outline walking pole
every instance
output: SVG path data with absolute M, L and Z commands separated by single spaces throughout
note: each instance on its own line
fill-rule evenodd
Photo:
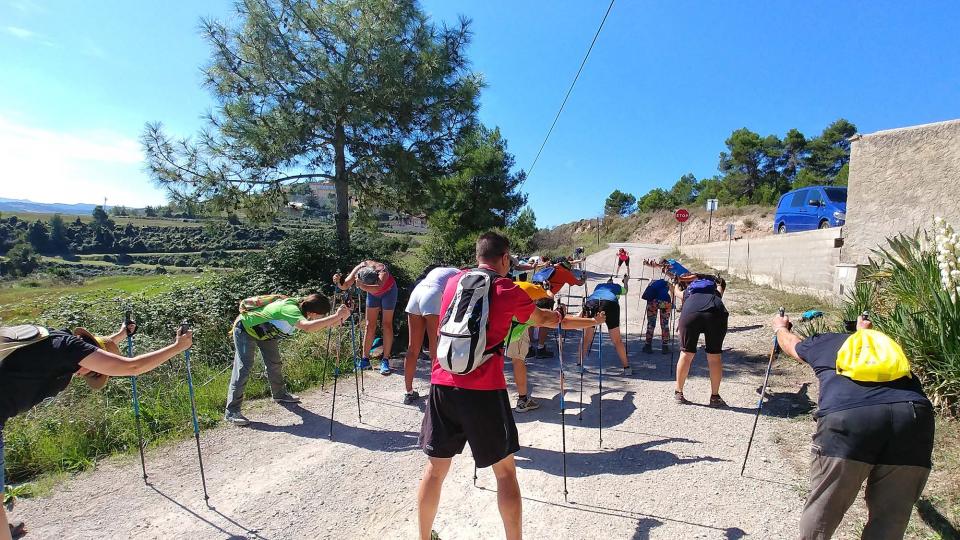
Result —
M 330 357 L 330 342 L 333 326 L 329 326 L 328 329 L 326 343 L 326 348 L 322 373 L 322 380 L 321 389 L 325 390 L 325 379 Z M 336 313 L 336 297 L 335 294 L 332 298 L 332 313 Z
M 741 469 L 740 475 L 743 476 L 757 425 L 761 413 L 762 405 L 773 363 L 777 356 L 780 350 L 776 334 L 774 334 L 773 343 L 763 383 L 758 401 L 756 414 L 755 417 Z M 779 310 L 780 317 L 784 317 L 784 309 L 782 306 Z
M 560 315 L 557 325 L 558 359 L 560 392 L 559 396 L 561 424 L 562 428 L 562 464 L 564 488 L 563 492 L 565 501 L 567 501 L 568 494 L 567 483 L 566 453 L 565 432 L 565 409 L 564 396 L 565 390 L 564 381 L 565 383 L 562 349 L 563 340 L 562 333 L 563 305 L 561 304 L 558 312 Z
M 351 349 L 353 353 L 354 369 L 358 413 L 358 422 L 362 424 L 362 417 L 360 407 L 360 399 L 361 385 L 360 387 L 359 377 L 362 377 L 362 369 L 357 369 L 356 341 L 354 320 L 351 313 L 351 323 L 350 327 L 351 331 Z M 361 372 L 358 378 L 357 370 Z
M 602 329 L 602 325 L 598 325 L 599 334 L 598 341 L 598 346 L 599 350 L 598 355 L 598 362 L 599 366 L 598 370 L 599 376 L 599 397 L 598 401 L 599 415 L 599 420 L 598 424 L 599 430 L 599 444 L 602 449 L 602 396 L 603 392 L 602 387 L 602 375 L 603 371 L 602 366 L 602 337 L 603 333 Z
M 185 363 L 187 372 L 188 387 L 191 407 L 193 425 L 197 449 L 200 472 L 205 502 L 209 507 L 209 497 L 206 486 L 199 433 L 199 428 L 195 402 L 194 389 L 191 370 L 190 353 L 190 348 L 184 352 Z M 181 335 L 189 331 L 189 325 L 187 321 L 182 321 L 180 329 Z
M 629 307 L 628 284 L 628 278 L 626 274 L 623 279 L 623 290 L 625 302 L 624 327 L 624 346 L 627 358 L 629 363 Z
M 337 385 L 339 376 L 341 361 L 341 347 L 342 335 L 338 330 L 337 354 L 334 366 L 333 379 L 334 377 L 333 387 L 330 419 L 328 439 L 332 440 L 336 398 L 337 394 Z M 351 315 L 351 322 L 352 320 L 352 313 Z
M 351 336 L 355 367 L 355 375 L 359 361 L 370 351 L 362 351 L 359 359 L 356 353 L 356 347 L 353 336 L 354 329 L 353 318 L 351 318 Z M 354 288 L 356 293 L 358 314 L 361 314 L 360 319 L 365 322 L 366 320 L 366 310 L 365 303 L 361 305 L 361 297 L 359 288 L 354 284 Z M 360 379 L 358 392 L 365 392 L 363 370 L 361 365 L 360 370 L 359 379 Z M 361 337 L 361 349 L 365 342 L 366 332 L 365 328 Z M 359 408 L 359 395 L 358 397 L 358 410 Z
M 580 406 L 578 410 L 578 422 L 582 422 L 583 400 L 583 377 L 585 368 L 584 364 L 586 355 L 585 352 L 586 347 L 585 338 L 585 329 L 581 329 L 581 344 L 579 354 L 580 359 L 579 363 L 580 379 L 580 396 L 579 400 Z
M 138 447 L 142 468 L 142 478 L 146 484 L 148 476 L 145 469 L 144 446 L 144 441 L 142 433 L 139 401 L 138 394 L 137 380 L 136 376 L 130 377 L 132 389 L 132 399 L 135 417 L 136 428 L 138 439 Z M 133 358 L 133 333 L 130 332 L 130 326 L 135 323 L 132 318 L 132 311 L 128 308 L 125 313 L 124 326 L 127 332 L 127 356 Z

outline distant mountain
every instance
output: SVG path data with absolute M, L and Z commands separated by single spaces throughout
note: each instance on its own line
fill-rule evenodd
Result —
M 92 214 L 92 212 L 97 205 L 80 203 L 76 204 L 50 203 L 39 203 L 27 200 L 2 198 L 0 196 L 0 212 L 22 212 L 45 213 L 54 213 L 84 215 Z

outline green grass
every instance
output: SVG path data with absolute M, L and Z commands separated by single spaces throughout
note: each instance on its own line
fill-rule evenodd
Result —
M 149 297 L 167 290 L 172 286 L 192 280 L 196 276 L 189 274 L 157 275 L 110 276 L 87 279 L 80 283 L 73 283 L 47 278 L 25 278 L 4 286 L 0 287 L 0 318 L 4 323 L 17 322 L 25 322 L 42 311 L 50 301 L 66 294 L 84 294 L 111 290 L 126 294 L 143 294 Z

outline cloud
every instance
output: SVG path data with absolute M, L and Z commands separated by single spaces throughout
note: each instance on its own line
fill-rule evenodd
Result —
M 8 26 L 4 28 L 7 33 L 19 39 L 23 40 L 36 42 L 49 47 L 54 47 L 57 45 L 40 34 L 24 28 L 15 26 Z
M 164 199 L 163 193 L 152 185 L 142 169 L 143 157 L 139 142 L 134 138 L 109 130 L 64 131 L 39 128 L 0 115 L 0 163 L 4 163 L 0 175 L 0 197 L 29 199 L 39 202 L 97 202 L 105 196 L 117 204 L 136 206 L 161 203 Z
M 7 26 L 5 29 L 7 33 L 21 39 L 31 39 L 36 37 L 36 33 L 26 29 L 18 27 L 12 26 Z

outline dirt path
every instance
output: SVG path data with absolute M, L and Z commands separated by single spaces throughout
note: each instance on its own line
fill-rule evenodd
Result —
M 745 478 L 738 475 L 770 343 L 765 316 L 733 315 L 725 348 L 726 377 L 721 391 L 731 408 L 719 411 L 703 406 L 710 392 L 701 350 L 685 394 L 698 405 L 678 406 L 672 400 L 671 356 L 658 353 L 646 356 L 640 352 L 640 286 L 633 285 L 628 300 L 632 377 L 607 376 L 616 363 L 612 348 L 604 347 L 603 396 L 599 396 L 597 351 L 588 359 L 582 402 L 579 395 L 580 378 L 573 368 L 579 335 L 568 331 L 563 358 L 567 366 L 566 423 L 568 502 L 564 501 L 563 490 L 557 359 L 530 361 L 532 391 L 543 407 L 517 417 L 522 448 L 517 457 L 524 502 L 524 526 L 526 538 L 794 538 L 803 496 L 803 474 L 778 448 L 779 433 L 803 431 L 807 426 L 784 418 L 804 406 L 805 394 L 786 382 L 760 425 Z M 20 501 L 12 515 L 29 523 L 30 538 L 189 538 L 193 539 L 290 538 L 415 538 L 415 490 L 425 460 L 416 443 L 423 407 L 401 405 L 402 379 L 399 373 L 386 378 L 368 371 L 361 400 L 363 423 L 358 423 L 353 375 L 339 380 L 333 442 L 327 439 L 331 400 L 330 387 L 305 394 L 302 407 L 284 408 L 265 401 L 246 408 L 254 424 L 248 429 L 221 427 L 201 434 L 211 508 L 203 503 L 193 440 L 150 451 L 146 457 L 151 486 L 141 483 L 138 460 L 130 457 L 106 460 L 96 470 L 71 478 L 47 497 Z M 446 483 L 435 528 L 444 539 L 502 538 L 492 472 L 482 469 L 474 488 L 472 460 L 466 455 L 456 460 Z M 613 266 L 615 248 L 593 255 L 588 262 L 595 283 L 598 269 Z M 641 259 L 663 253 L 654 248 L 631 248 L 635 277 L 640 277 Z M 427 392 L 427 366 L 422 361 L 416 384 L 422 395 Z M 745 301 L 732 289 L 727 299 L 729 304 Z

